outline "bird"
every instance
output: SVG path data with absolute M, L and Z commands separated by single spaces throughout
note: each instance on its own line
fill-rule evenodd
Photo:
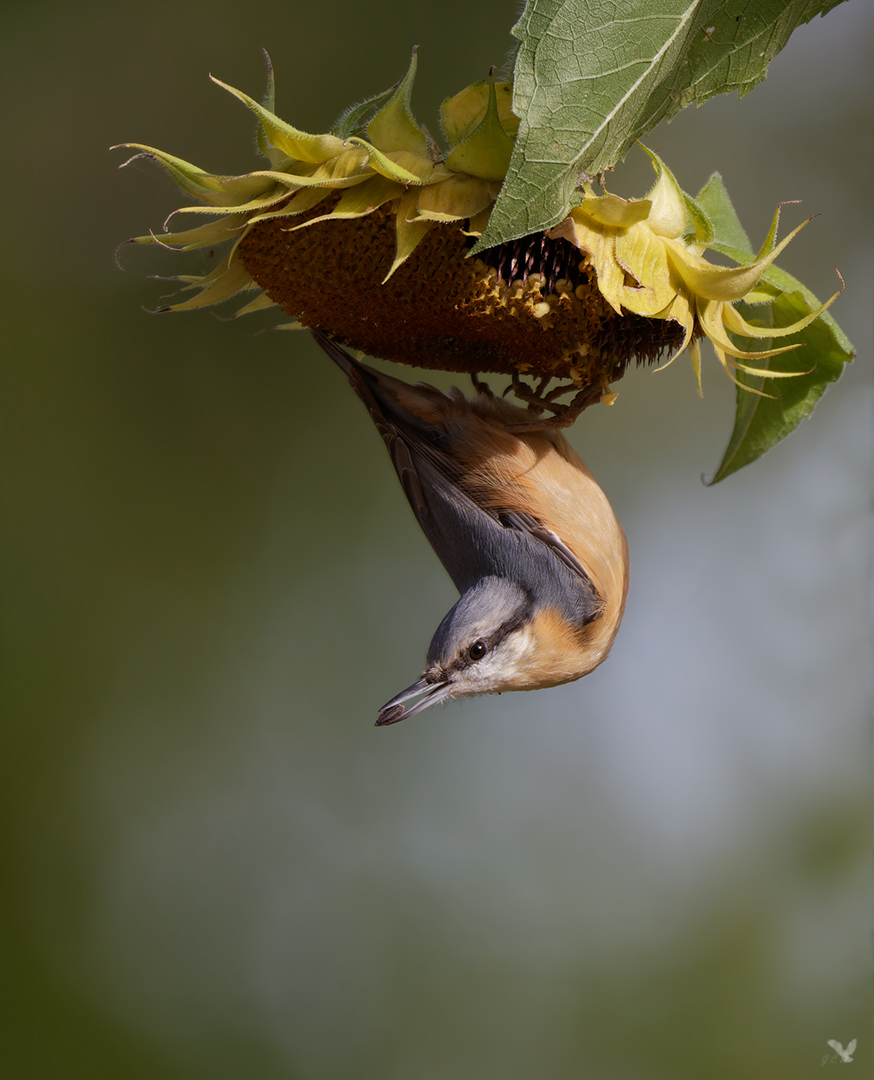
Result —
M 310 326 L 311 335 L 340 368 L 367 409 L 388 450 L 404 492 L 418 523 L 461 595 L 434 632 L 421 677 L 379 709 L 376 726 L 391 725 L 451 698 L 553 687 L 581 678 L 602 663 L 611 649 L 624 612 L 628 586 L 628 550 L 626 538 L 603 491 L 561 433 L 553 429 L 532 430 L 531 413 L 496 396 L 475 379 L 476 395 L 469 399 L 455 386 L 446 393 L 424 383 L 412 385 L 361 363 L 324 331 Z
M 838 1041 L 829 1039 L 826 1043 L 835 1050 L 840 1057 L 842 1062 L 847 1063 L 851 1063 L 853 1054 L 856 1048 L 856 1039 L 852 1039 L 845 1049 Z

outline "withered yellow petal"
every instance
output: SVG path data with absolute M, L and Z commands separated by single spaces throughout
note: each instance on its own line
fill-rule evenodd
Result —
M 611 194 L 600 196 L 587 195 L 579 206 L 570 212 L 577 220 L 577 213 L 586 214 L 602 225 L 618 228 L 626 228 L 647 219 L 652 205 L 648 199 L 626 200 Z
M 380 175 L 372 177 L 363 183 L 344 192 L 336 206 L 329 213 L 310 220 L 294 228 L 305 228 L 317 222 L 332 219 L 350 219 L 366 215 L 385 203 L 399 196 L 401 191 L 397 184 Z
M 673 265 L 688 287 L 697 295 L 710 300 L 731 302 L 742 299 L 757 284 L 768 267 L 807 222 L 803 222 L 767 254 L 750 263 L 732 267 L 721 267 L 715 266 L 689 252 L 680 241 L 666 237 L 664 241 Z
M 189 230 L 170 232 L 158 235 L 154 234 L 134 238 L 129 242 L 145 244 L 153 243 L 180 251 L 187 251 L 221 243 L 233 238 L 234 232 L 244 227 L 249 219 L 245 214 L 220 218 Z
M 332 189 L 323 187 L 313 187 L 299 190 L 292 195 L 291 199 L 280 207 L 273 209 L 269 209 L 263 213 L 253 215 L 247 218 L 250 224 L 269 219 L 295 216 L 303 213 L 311 209 L 330 196 Z
M 234 258 L 232 254 L 228 259 L 222 273 L 209 275 L 213 280 L 192 299 L 170 306 L 163 310 L 172 311 L 185 311 L 216 304 L 255 284 L 239 258 Z
M 399 199 L 396 211 L 396 223 L 397 243 L 396 256 L 386 276 L 383 280 L 383 285 L 407 258 L 432 226 L 430 221 L 415 218 L 418 193 L 414 192 L 408 192 Z
M 746 337 L 759 338 L 768 338 L 785 336 L 799 332 L 821 315 L 834 301 L 840 294 L 839 290 L 830 299 L 808 314 L 790 325 L 783 327 L 761 327 L 751 324 L 746 320 L 730 305 L 724 306 L 723 319 L 726 329 L 732 332 Z
M 724 327 L 724 312 L 728 305 L 721 301 L 699 300 L 698 309 L 699 321 L 706 335 L 715 346 L 733 357 L 745 359 L 765 358 L 787 352 L 799 347 L 801 343 L 760 351 L 741 351 L 728 336 Z M 787 377 L 798 373 L 772 372 L 769 377 Z M 754 374 L 761 374 L 761 371 L 750 371 Z
M 367 141 L 357 137 L 351 137 L 348 142 L 361 146 L 368 151 L 367 163 L 369 168 L 386 178 L 401 184 L 413 184 L 418 185 L 424 182 L 418 173 L 433 170 L 434 166 L 429 161 L 422 159 L 417 155 L 411 155 L 405 160 L 405 164 L 413 165 L 417 171 L 412 171 L 393 159 L 402 156 L 403 152 L 388 154 L 384 153 Z M 422 169 L 418 168 L 422 162 Z
M 131 143 L 124 143 L 110 149 L 122 147 L 141 151 L 124 162 L 121 168 L 142 157 L 152 158 L 160 164 L 170 175 L 180 188 L 188 194 L 207 202 L 216 207 L 223 207 L 233 204 L 233 195 L 222 187 L 222 181 L 229 178 L 209 173 L 182 159 L 143 144 Z
M 493 186 L 485 181 L 465 176 L 452 176 L 443 182 L 425 187 L 419 191 L 417 207 L 419 216 L 438 221 L 451 221 L 472 218 L 488 207 L 494 200 Z
M 639 314 L 654 317 L 666 307 L 677 293 L 677 287 L 672 281 L 671 269 L 663 242 L 642 222 L 630 228 L 618 231 L 614 243 L 614 254 L 619 265 L 640 283 L 640 288 L 634 289 L 625 286 L 622 303 L 631 310 Z

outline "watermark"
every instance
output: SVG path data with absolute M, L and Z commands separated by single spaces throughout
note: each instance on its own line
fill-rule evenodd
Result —
M 851 1063 L 853 1059 L 852 1056 L 855 1051 L 857 1043 L 855 1038 L 849 1042 L 846 1049 L 837 1041 L 832 1039 L 828 1040 L 828 1044 L 836 1053 L 824 1055 L 821 1064 L 823 1065 L 840 1062 L 847 1063 Z

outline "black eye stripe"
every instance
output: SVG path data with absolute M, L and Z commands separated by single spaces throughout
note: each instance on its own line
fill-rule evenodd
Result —
M 495 649 L 508 636 L 526 624 L 530 620 L 532 604 L 529 596 L 527 603 L 517 611 L 515 615 L 506 621 L 491 635 L 476 641 L 458 655 L 452 666 L 456 670 L 461 670 L 483 658 L 487 653 Z M 472 650 L 481 645 L 484 651 L 475 656 L 471 656 Z

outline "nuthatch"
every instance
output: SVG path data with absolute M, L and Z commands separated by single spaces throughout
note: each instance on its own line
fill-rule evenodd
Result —
M 424 384 L 413 386 L 361 364 L 323 332 L 313 328 L 314 338 L 342 369 L 369 412 L 388 449 L 405 493 L 422 529 L 462 596 L 439 624 L 429 648 L 424 675 L 380 709 L 376 725 L 392 724 L 448 698 L 555 686 L 585 676 L 606 658 L 618 629 L 626 600 L 628 560 L 626 539 L 603 492 L 562 435 L 552 430 L 531 431 L 531 414 L 483 391 L 470 401 L 455 387 L 446 394 Z

